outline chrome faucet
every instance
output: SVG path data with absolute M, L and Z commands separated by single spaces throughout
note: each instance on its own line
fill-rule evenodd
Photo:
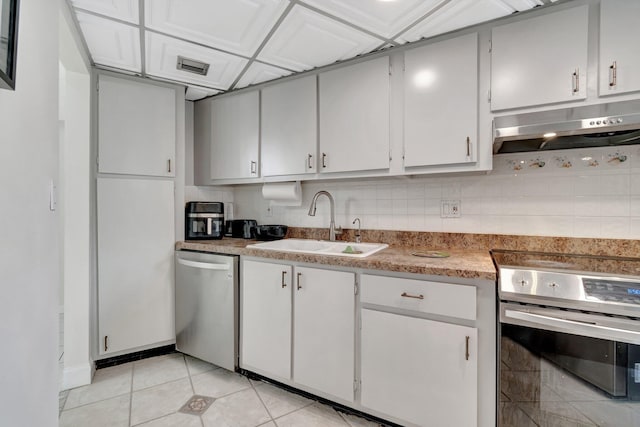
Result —
M 357 221 L 358 224 L 358 228 L 355 235 L 355 243 L 361 243 L 361 222 L 360 218 L 355 218 L 352 224 L 355 225 Z
M 317 192 L 314 196 L 311 203 L 308 213 L 309 216 L 315 216 L 316 212 L 316 206 L 317 200 L 320 195 L 324 195 L 327 196 L 330 202 L 330 214 L 329 237 L 329 241 L 336 241 L 336 235 L 342 234 L 342 227 L 335 227 L 335 207 L 334 200 L 332 196 L 329 192 L 323 190 Z

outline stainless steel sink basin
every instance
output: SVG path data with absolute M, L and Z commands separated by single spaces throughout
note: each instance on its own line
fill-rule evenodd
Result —
M 323 241 L 307 239 L 284 239 L 253 244 L 246 247 L 251 248 L 288 252 L 351 257 L 363 258 L 384 249 L 388 247 L 388 244 L 376 243 L 363 243 L 332 241 Z

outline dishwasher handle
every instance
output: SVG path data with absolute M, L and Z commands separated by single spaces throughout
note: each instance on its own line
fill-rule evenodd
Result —
M 230 265 L 225 263 L 221 264 L 195 261 L 178 258 L 177 260 L 178 264 L 183 265 L 189 267 L 205 269 L 214 270 L 219 270 L 224 271 L 230 269 Z

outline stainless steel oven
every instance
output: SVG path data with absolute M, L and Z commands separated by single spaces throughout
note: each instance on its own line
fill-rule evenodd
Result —
M 499 273 L 499 378 L 498 421 L 500 426 L 640 426 L 640 259 L 509 251 L 491 251 Z

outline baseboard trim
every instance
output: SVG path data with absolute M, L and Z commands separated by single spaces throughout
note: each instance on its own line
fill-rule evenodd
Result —
M 99 369 L 107 367 L 114 366 L 126 363 L 156 356 L 168 354 L 177 352 L 174 344 L 148 349 L 131 353 L 115 356 L 98 360 L 95 361 L 95 368 Z
M 69 367 L 65 366 L 63 370 L 62 386 L 62 390 L 66 390 L 90 384 L 93 374 L 93 364 L 90 360 L 86 362 Z

